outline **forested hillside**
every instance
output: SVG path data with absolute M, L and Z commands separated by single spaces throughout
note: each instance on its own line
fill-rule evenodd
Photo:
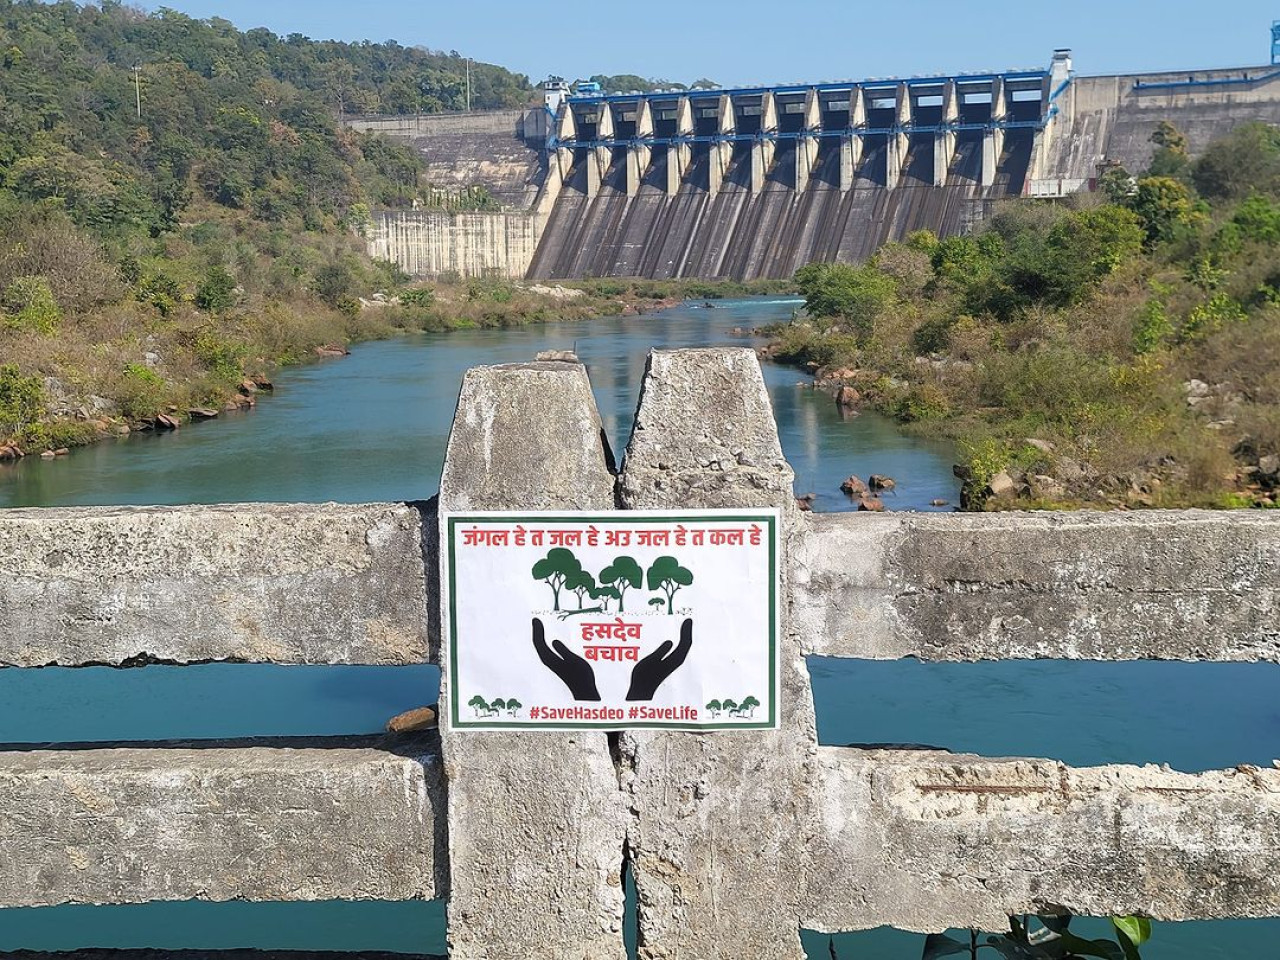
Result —
M 1198 158 L 1188 157 L 1185 138 L 1170 124 L 1160 125 L 1152 167 L 1136 176 L 1117 168 L 1102 176 L 1099 192 L 1057 201 L 1017 201 L 1001 206 L 976 235 L 940 239 L 926 232 L 886 246 L 867 265 L 813 264 L 797 275 L 808 311 L 782 332 L 774 348 L 779 357 L 807 364 L 832 385 L 845 384 L 844 403 L 872 405 L 923 431 L 959 440 L 968 507 L 1091 506 L 1275 506 L 1280 500 L 1280 130 L 1255 122 L 1241 126 Z
M 0 458 L 80 441 L 150 419 L 171 408 L 181 420 L 190 406 L 220 406 L 233 396 L 244 375 L 310 353 L 319 346 L 422 322 L 431 298 L 418 294 L 414 307 L 362 309 L 360 300 L 401 281 L 393 267 L 368 260 L 358 235 L 371 206 L 409 205 L 420 193 L 421 160 L 410 148 L 342 128 L 343 112 L 458 109 L 464 103 L 466 63 L 461 57 L 384 44 L 320 42 L 188 17 L 170 10 L 149 15 L 111 0 L 97 6 L 0 0 Z M 473 107 L 517 106 L 531 93 L 527 78 L 478 62 L 471 67 Z

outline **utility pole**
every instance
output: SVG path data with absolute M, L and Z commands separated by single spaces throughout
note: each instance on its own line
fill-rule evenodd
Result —
M 141 65 L 136 63 L 133 68 L 135 83 L 136 105 L 136 113 L 138 118 L 141 118 L 140 76 Z

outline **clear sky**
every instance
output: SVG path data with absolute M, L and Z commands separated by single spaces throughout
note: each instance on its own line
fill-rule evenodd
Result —
M 388 40 L 460 53 L 526 73 L 534 82 L 554 73 L 571 78 L 624 73 L 688 82 L 705 76 L 725 85 L 832 80 L 1044 66 L 1056 46 L 1073 48 L 1076 71 L 1082 74 L 1265 64 L 1270 61 L 1270 21 L 1280 16 L 1280 2 L 1157 0 L 1021 0 L 807 0 L 654 0 L 594 2 L 515 0 L 143 0 L 146 8 L 165 6 L 199 17 L 220 16 L 245 29 L 262 25 L 282 34 L 299 32 L 315 39 Z

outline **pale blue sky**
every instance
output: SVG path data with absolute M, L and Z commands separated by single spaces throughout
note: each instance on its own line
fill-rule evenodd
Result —
M 1047 65 L 1054 47 L 1073 47 L 1076 68 L 1081 74 L 1264 64 L 1270 60 L 1270 22 L 1280 15 L 1280 4 L 1240 0 L 1218 2 L 1094 0 L 998 2 L 975 0 L 842 0 L 654 0 L 593 2 L 518 0 L 202 0 L 144 0 L 145 7 L 167 6 L 198 17 L 221 16 L 243 28 L 266 26 L 281 34 L 299 32 L 316 39 L 385 40 L 458 52 L 526 73 L 536 81 L 553 72 L 571 78 L 600 73 L 630 73 L 688 82 L 703 76 L 730 85 L 941 73 Z

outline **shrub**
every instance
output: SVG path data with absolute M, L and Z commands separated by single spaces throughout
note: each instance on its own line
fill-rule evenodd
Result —
M 43 384 L 39 377 L 23 375 L 16 364 L 0 364 L 0 435 L 10 436 L 21 433 L 40 417 L 43 407 Z
M 165 380 L 145 364 L 131 363 L 124 367 L 118 399 L 123 414 L 128 418 L 136 420 L 145 419 L 153 416 L 163 403 L 165 391 Z
M 194 298 L 195 305 L 203 310 L 213 313 L 220 313 L 234 306 L 236 301 L 236 280 L 223 266 L 215 265 L 208 270 L 203 280 L 197 288 Z
M 62 318 L 62 314 L 47 280 L 41 276 L 26 276 L 13 279 L 4 290 L 5 325 L 15 329 L 49 334 L 54 332 Z

